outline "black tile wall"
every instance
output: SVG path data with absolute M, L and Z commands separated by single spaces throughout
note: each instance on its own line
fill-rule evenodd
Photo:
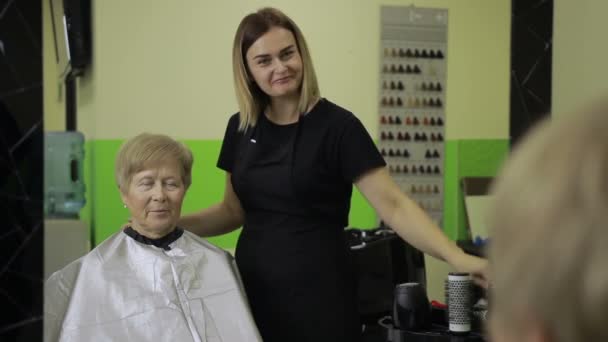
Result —
M 510 128 L 511 144 L 514 145 L 531 126 L 542 117 L 550 115 L 551 105 L 553 10 L 553 0 L 512 0 L 511 53 L 511 79 L 510 102 Z
M 42 341 L 43 267 L 43 129 L 42 123 L 43 109 L 42 79 L 41 0 L 0 0 L 0 341 Z

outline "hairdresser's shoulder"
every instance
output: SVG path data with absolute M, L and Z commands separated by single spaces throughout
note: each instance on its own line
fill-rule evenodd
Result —
M 333 123 L 338 124 L 344 124 L 344 123 L 357 120 L 357 118 L 353 112 L 327 99 L 322 98 L 317 105 L 322 113 L 323 111 L 323 117 L 327 120 Z

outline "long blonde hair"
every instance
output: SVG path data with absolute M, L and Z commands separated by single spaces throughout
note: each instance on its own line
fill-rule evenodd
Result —
M 238 27 L 234 38 L 232 59 L 233 63 L 233 73 L 236 96 L 240 112 L 240 119 L 239 130 L 243 130 L 247 127 L 255 125 L 259 115 L 269 103 L 269 98 L 257 85 L 250 74 L 246 61 L 246 53 L 253 43 L 273 27 L 279 27 L 289 30 L 294 36 L 303 64 L 303 75 L 298 106 L 298 113 L 305 113 L 311 105 L 319 99 L 320 93 L 315 72 L 309 50 L 304 37 L 297 25 L 286 15 L 277 9 L 266 7 L 244 17 Z

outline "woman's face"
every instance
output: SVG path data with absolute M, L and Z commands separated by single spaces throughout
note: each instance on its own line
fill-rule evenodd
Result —
M 183 199 L 186 191 L 181 172 L 177 161 L 172 161 L 156 166 L 147 168 L 133 175 L 127 189 L 121 192 L 122 200 L 127 206 L 131 214 L 132 228 L 141 234 L 150 238 L 159 238 L 174 230 L 180 216 Z
M 280 27 L 273 27 L 253 43 L 246 53 L 247 64 L 250 72 L 259 88 L 270 97 L 278 97 L 293 96 L 298 94 L 302 80 L 302 60 L 294 36 L 291 31 Z

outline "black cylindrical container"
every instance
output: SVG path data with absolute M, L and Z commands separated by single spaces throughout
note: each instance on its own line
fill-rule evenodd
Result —
M 430 324 L 430 307 L 425 288 L 419 283 L 404 283 L 396 286 L 394 293 L 393 317 L 395 325 L 398 329 L 414 331 L 425 328 Z

